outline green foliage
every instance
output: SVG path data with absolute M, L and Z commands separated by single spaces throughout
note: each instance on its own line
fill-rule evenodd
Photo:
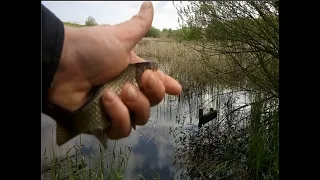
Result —
M 116 142 L 112 151 L 105 150 L 99 145 L 99 152 L 89 156 L 82 154 L 80 147 L 82 146 L 74 146 L 67 150 L 65 155 L 58 157 L 53 152 L 49 154 L 45 153 L 43 156 L 43 161 L 49 158 L 50 163 L 43 168 L 41 176 L 45 179 L 52 177 L 49 179 L 69 179 L 78 180 L 97 179 L 101 179 L 119 180 L 126 179 L 125 174 L 129 159 L 132 149 L 131 147 L 121 147 L 117 148 Z
M 72 22 L 64 22 L 64 25 L 72 27 L 82 27 L 89 26 L 93 26 L 97 25 L 97 23 L 95 19 L 93 17 L 89 16 L 85 22 L 85 23 L 86 24 L 82 25 L 78 23 Z
M 180 40 L 187 41 L 197 40 L 197 39 L 201 38 L 201 32 L 200 34 L 201 29 L 199 28 L 192 28 L 194 29 L 187 27 L 182 27 L 182 28 L 176 31 L 175 36 L 177 38 Z
M 197 45 L 197 50 L 203 54 L 202 61 L 207 69 L 215 74 L 209 74 L 209 76 L 224 76 L 221 80 L 236 85 L 240 82 L 244 82 L 252 88 L 278 97 L 279 85 L 279 74 L 278 70 L 279 60 L 279 17 L 275 2 L 271 1 L 211 1 L 202 2 L 196 1 L 191 3 L 187 7 L 180 9 L 180 16 L 186 19 L 182 25 L 182 40 L 195 42 Z M 228 59 L 225 69 L 217 69 L 217 64 L 214 63 L 217 58 L 221 58 Z
M 161 31 L 158 29 L 152 26 L 148 32 L 145 36 L 146 37 L 159 38 L 160 36 Z
M 93 26 L 97 25 L 97 23 L 95 19 L 93 17 L 89 16 L 85 22 L 85 25 L 88 26 Z
M 187 27 L 184 27 L 180 29 L 172 30 L 170 27 L 169 29 L 165 28 L 160 32 L 166 37 L 172 39 L 174 39 L 181 42 L 182 41 L 189 41 L 194 40 L 198 38 L 199 33 L 195 32 L 197 31 L 191 30 L 191 29 Z
M 180 157 L 188 167 L 186 174 L 194 178 L 200 177 L 218 179 L 232 176 L 244 179 L 279 179 L 279 147 L 278 111 L 279 103 L 279 15 L 278 2 L 272 1 L 194 1 L 177 9 L 180 16 L 181 30 L 178 36 L 180 41 L 183 41 L 201 54 L 197 60 L 202 63 L 202 76 L 212 79 L 212 81 L 245 91 L 253 96 L 245 106 L 250 106 L 250 110 L 243 120 L 247 125 L 240 128 L 235 125 L 240 122 L 235 117 L 225 116 L 227 128 L 222 133 L 220 128 L 204 130 L 201 135 L 193 135 L 189 138 L 188 148 L 179 151 L 184 152 Z M 231 108 L 228 114 L 240 111 Z M 201 146 L 197 141 L 202 141 Z

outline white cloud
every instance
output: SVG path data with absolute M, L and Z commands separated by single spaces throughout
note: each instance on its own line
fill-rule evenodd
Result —
M 125 21 L 129 19 L 139 11 L 142 1 L 44 1 L 41 3 L 50 10 L 58 17 L 63 21 L 76 22 L 83 24 L 89 15 L 96 19 L 97 23 L 102 24 L 116 24 Z M 153 1 L 154 11 L 154 15 L 153 26 L 160 29 L 167 28 L 178 29 L 178 16 L 176 10 L 173 5 L 171 1 Z

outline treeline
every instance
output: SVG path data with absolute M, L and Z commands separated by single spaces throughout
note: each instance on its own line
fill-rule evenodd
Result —
M 146 35 L 145 37 L 154 38 L 167 38 L 182 39 L 186 40 L 191 39 L 192 36 L 193 38 L 193 35 L 186 35 L 186 32 L 189 32 L 184 29 L 172 30 L 170 27 L 169 29 L 165 28 L 161 30 L 157 28 L 152 26 L 149 31 Z M 89 16 L 83 25 L 75 22 L 64 22 L 64 24 L 69 26 L 76 27 L 93 26 L 98 25 L 98 24 L 95 19 L 91 16 Z
M 80 27 L 89 26 L 93 26 L 98 25 L 98 24 L 95 19 L 91 16 L 89 16 L 85 22 L 85 23 L 86 24 L 82 25 L 76 22 L 64 22 L 65 25 L 75 27 Z
M 178 41 L 198 41 L 202 39 L 212 40 L 216 41 L 218 39 L 222 41 L 230 38 L 226 37 L 227 33 L 225 33 L 226 27 L 230 27 L 230 23 L 233 26 L 246 26 L 252 28 L 258 28 L 252 25 L 256 23 L 255 21 L 263 21 L 263 19 L 253 19 L 250 17 L 244 17 L 242 18 L 233 19 L 222 21 L 224 20 L 219 20 L 215 19 L 215 21 L 207 22 L 206 23 L 204 28 L 202 23 L 201 25 L 197 24 L 191 24 L 197 21 L 193 21 L 192 23 L 186 24 L 179 29 L 175 30 L 169 28 L 165 28 L 161 30 L 153 26 L 151 27 L 149 31 L 145 36 L 151 38 L 167 38 L 174 39 Z M 93 16 L 89 16 L 86 21 L 84 25 L 74 22 L 64 22 L 65 25 L 76 27 L 91 26 L 99 25 L 98 24 Z M 202 4 L 203 8 L 206 5 Z M 261 29 L 255 29 L 258 31 Z M 250 35 L 255 35 L 254 33 Z M 256 39 L 259 37 L 255 37 Z M 208 8 L 208 6 L 205 7 Z M 235 33 L 230 33 L 233 34 Z
M 161 30 L 156 28 L 152 26 L 148 33 L 147 33 L 145 37 L 158 38 L 175 38 L 182 37 L 183 35 L 181 31 L 181 29 L 175 30 L 174 30 L 170 28 L 169 29 L 165 28 Z

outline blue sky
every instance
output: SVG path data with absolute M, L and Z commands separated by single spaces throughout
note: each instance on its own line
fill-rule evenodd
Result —
M 139 11 L 142 1 L 42 1 L 42 4 L 52 11 L 53 13 L 63 21 L 68 22 L 76 22 L 82 24 L 84 24 L 89 15 L 95 18 L 98 24 L 116 24 L 125 21 L 129 19 Z M 152 1 L 154 8 L 154 15 L 153 26 L 159 29 L 168 28 L 176 29 L 179 27 L 178 22 L 178 16 L 176 10 L 171 1 Z

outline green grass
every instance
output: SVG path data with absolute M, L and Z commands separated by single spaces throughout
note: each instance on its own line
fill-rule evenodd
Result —
M 57 157 L 54 152 L 45 153 L 43 156 L 44 159 L 49 159 L 50 163 L 43 169 L 44 174 L 42 174 L 45 178 L 56 179 L 84 180 L 91 179 L 98 180 L 102 179 L 119 180 L 125 179 L 124 176 L 126 170 L 127 164 L 131 154 L 132 148 L 128 147 L 117 147 L 117 143 L 112 150 L 105 150 L 99 145 L 99 153 L 92 156 L 87 157 L 82 154 L 79 148 L 81 146 L 74 146 L 67 150 L 66 154 L 61 157 Z M 109 163 L 105 163 L 106 160 Z
M 54 145 L 53 143 L 49 149 L 48 153 L 46 147 L 43 156 L 43 161 L 47 159 L 50 163 L 43 167 L 42 172 L 42 179 L 62 180 L 66 179 L 73 180 L 102 180 L 106 179 L 111 180 L 128 180 L 126 179 L 135 180 L 140 180 L 145 179 L 143 175 L 140 174 L 129 177 L 125 176 L 129 160 L 131 156 L 132 148 L 127 146 L 121 147 L 118 146 L 117 141 L 115 141 L 112 150 L 109 146 L 105 150 L 99 143 L 98 147 L 98 151 L 88 157 L 81 153 L 80 146 L 81 148 L 81 135 L 80 138 L 80 142 L 78 146 L 73 146 L 66 150 L 64 155 L 59 149 L 60 156 L 58 157 L 54 151 L 52 151 Z M 159 173 L 155 173 L 156 175 L 152 178 L 155 180 L 160 180 L 161 178 Z

